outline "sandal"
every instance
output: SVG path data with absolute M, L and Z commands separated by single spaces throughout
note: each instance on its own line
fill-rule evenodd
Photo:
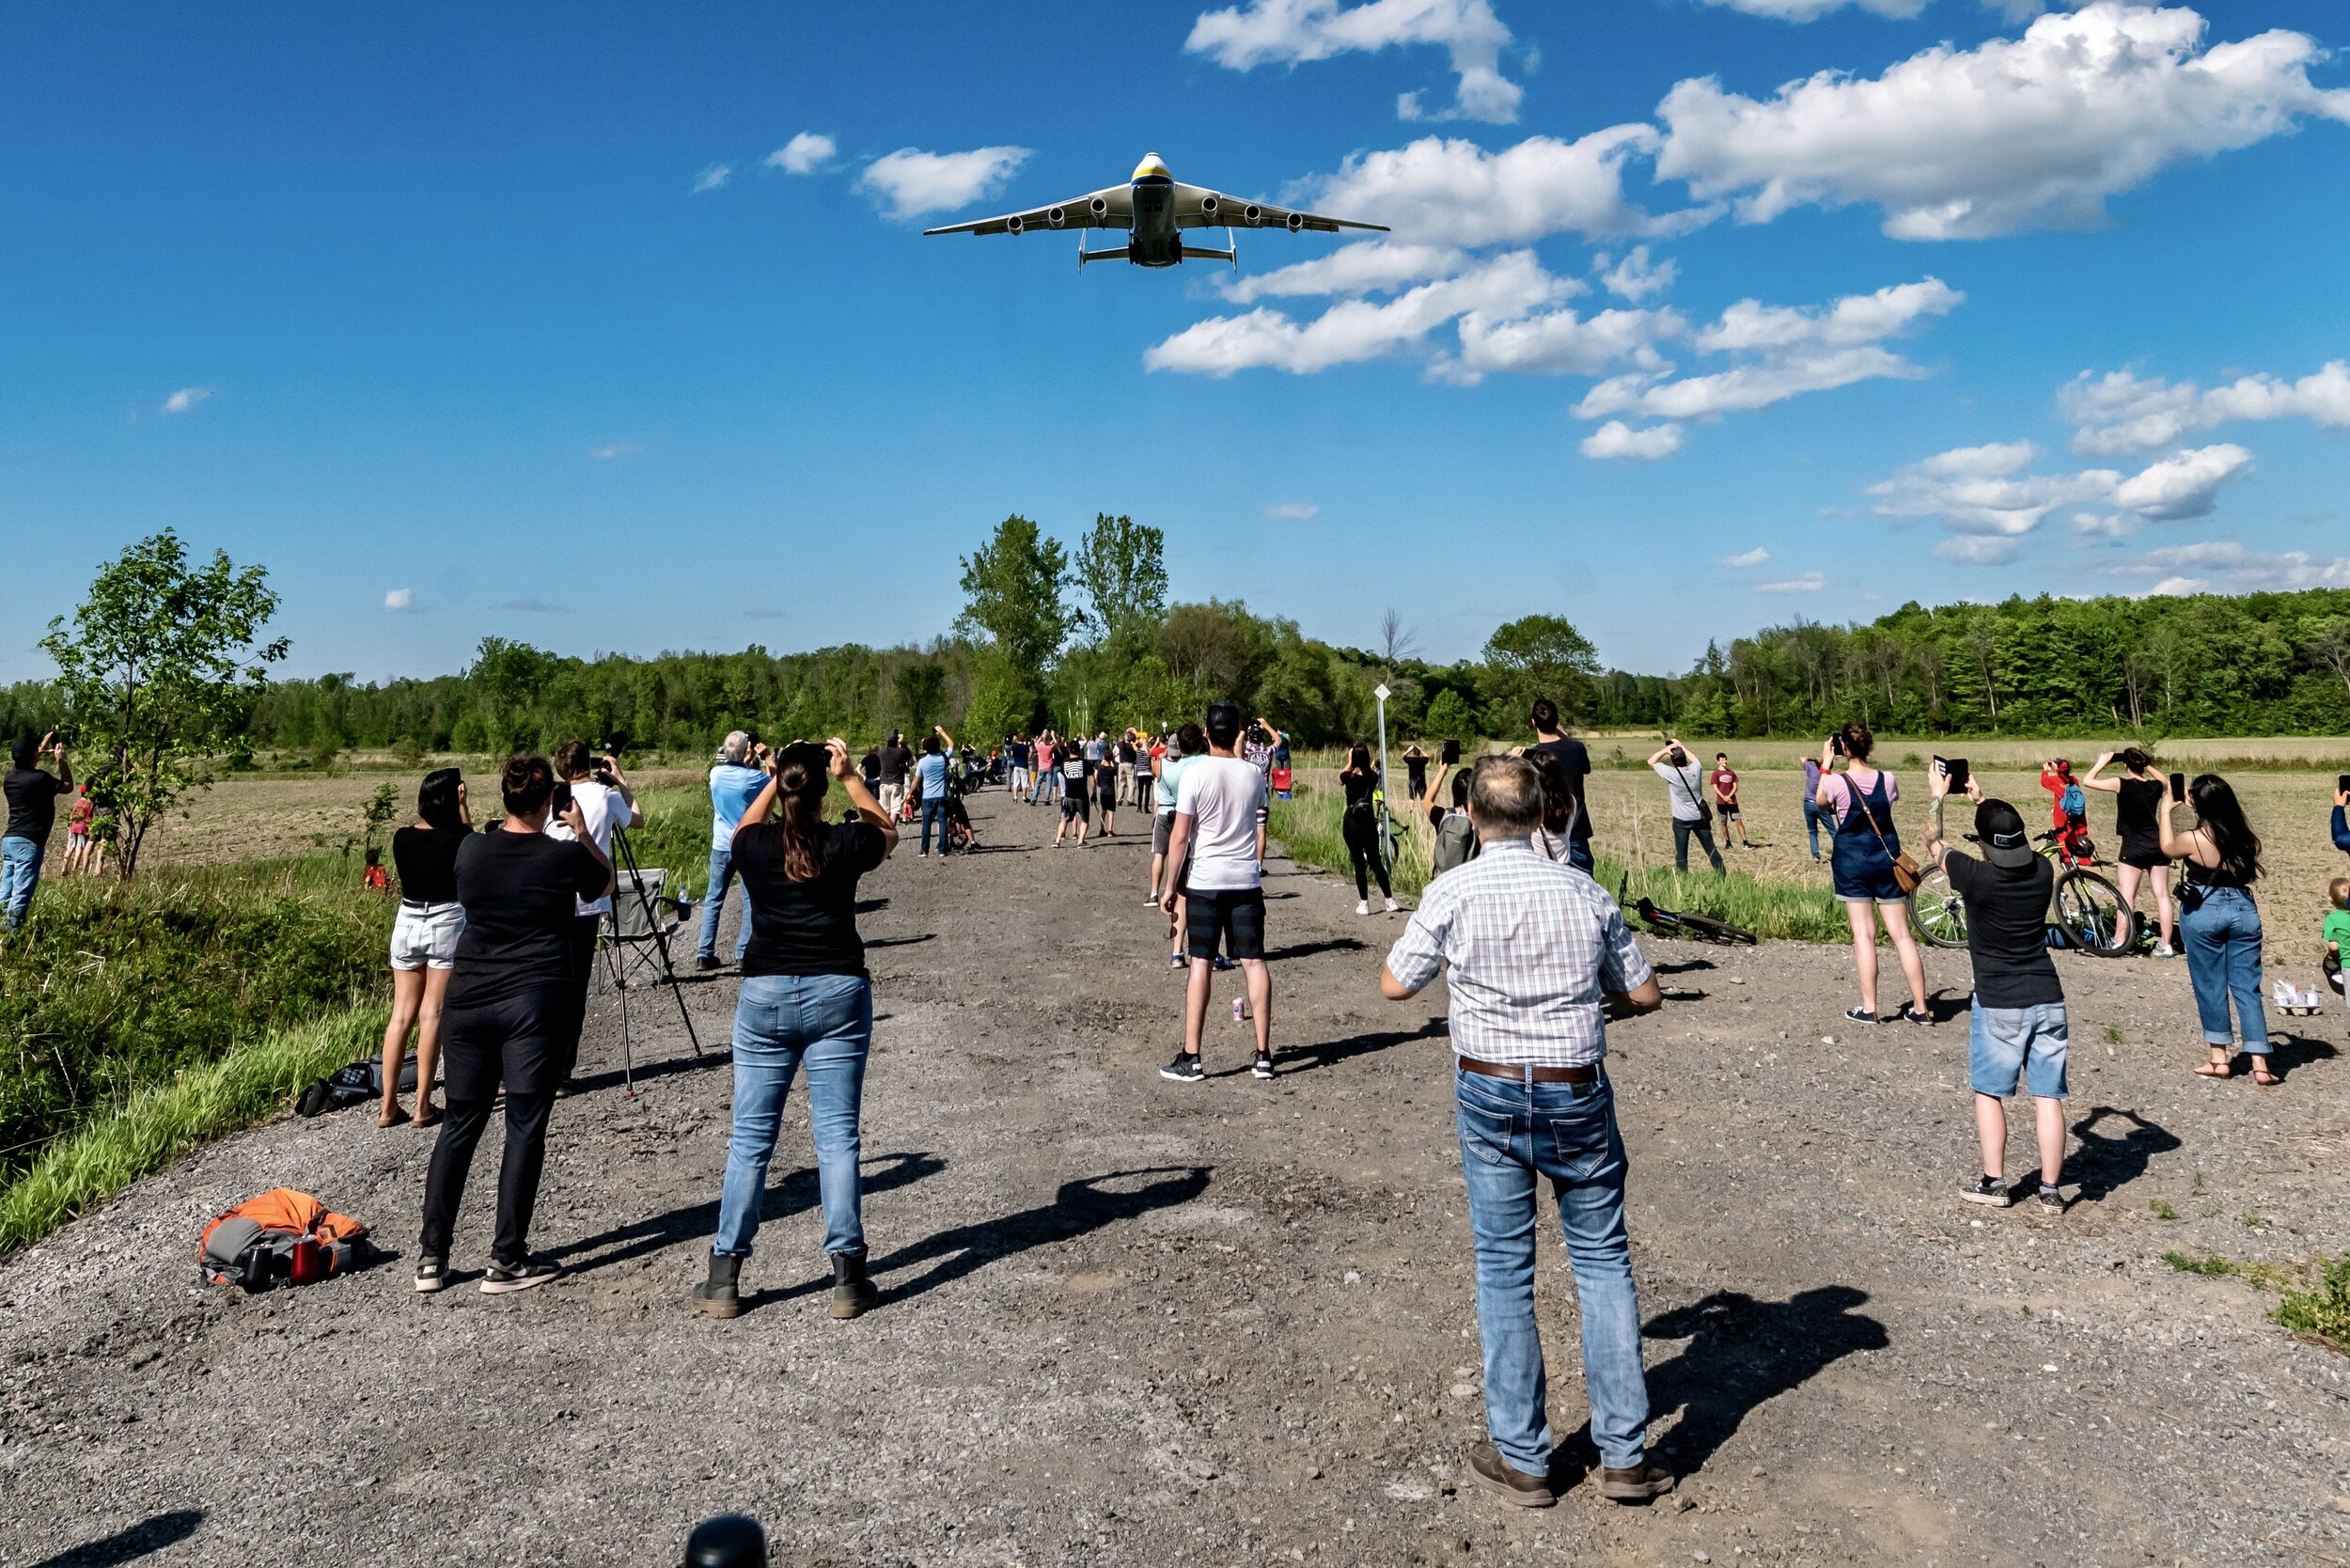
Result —
M 428 1104 L 420 1108 L 414 1118 L 414 1124 L 420 1129 L 435 1126 L 443 1121 L 443 1113 L 439 1107 Z
M 2193 1068 L 2194 1074 L 2214 1079 L 2227 1079 L 2233 1075 L 2232 1065 L 2227 1063 L 2218 1063 L 2207 1062 Z
M 412 1120 L 408 1112 L 395 1105 L 388 1114 L 379 1114 L 377 1124 L 379 1129 L 387 1129 L 407 1123 Z
M 2252 1077 L 2255 1084 L 2265 1087 L 2280 1083 L 2282 1075 L 2272 1072 L 2266 1064 L 2264 1058 L 2255 1056 L 2252 1070 Z

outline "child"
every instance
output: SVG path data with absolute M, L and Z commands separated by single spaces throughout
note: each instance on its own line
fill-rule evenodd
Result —
M 369 847 L 366 852 L 365 870 L 363 875 L 363 886 L 367 890 L 387 892 L 389 888 L 387 873 L 382 865 L 380 851 Z
M 2093 861 L 2094 848 L 2088 832 L 2086 798 L 2081 784 L 2075 778 L 2069 760 L 2059 758 L 2051 760 L 2043 770 L 2040 782 L 2053 796 L 2052 825 L 2060 836 L 2060 846 L 2069 863 L 2088 864 Z
M 2327 983 L 2337 995 L 2346 995 L 2342 972 L 2342 959 L 2345 947 L 2350 947 L 2350 877 L 2337 877 L 2328 884 L 2329 909 L 2323 921 L 2321 936 L 2324 946 L 2323 967 Z

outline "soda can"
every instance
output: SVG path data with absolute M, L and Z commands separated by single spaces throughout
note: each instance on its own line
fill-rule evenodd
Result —
M 1232 1006 L 1232 1016 L 1236 1024 L 1246 1023 L 1249 1019 L 1248 1005 L 1245 997 L 1235 997 Z

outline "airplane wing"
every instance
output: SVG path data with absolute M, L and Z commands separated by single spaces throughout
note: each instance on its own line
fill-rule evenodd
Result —
M 1207 227 L 1277 227 L 1329 232 L 1352 229 L 1388 232 L 1388 227 L 1295 211 L 1270 204 L 1227 196 L 1202 187 L 1177 181 L 1175 185 L 1175 225 L 1178 229 Z
M 1092 227 L 1128 229 L 1133 227 L 1132 186 L 1120 184 L 1056 203 L 979 220 L 924 230 L 925 235 L 966 233 L 984 235 Z

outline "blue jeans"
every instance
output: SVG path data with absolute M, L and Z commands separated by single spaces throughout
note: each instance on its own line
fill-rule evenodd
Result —
M 2261 992 L 2263 928 L 2257 906 L 2248 890 L 2236 888 L 2209 888 L 2194 909 L 2182 912 L 2178 924 L 2200 1020 L 2207 1044 L 2227 1047 L 2235 1043 L 2230 1026 L 2229 1000 L 2232 996 L 2245 1052 L 2262 1056 L 2270 1052 Z
M 45 850 L 44 844 L 25 837 L 9 836 L 0 839 L 0 909 L 4 909 L 7 928 L 12 930 L 22 927 L 39 879 Z
M 921 827 L 920 851 L 924 854 L 929 853 L 934 823 L 936 828 L 939 853 L 944 855 L 948 849 L 947 804 L 944 799 L 926 796 L 920 804 L 919 811 Z
M 872 1030 L 871 982 L 861 976 L 755 976 L 742 981 L 733 1029 L 733 1121 L 713 1253 L 749 1256 L 760 1223 L 766 1176 L 793 1074 L 805 1064 L 825 1233 L 824 1251 L 863 1257 L 866 1247 L 860 1215 L 861 1089 Z
M 1804 817 L 1810 842 L 1810 856 L 1816 861 L 1821 858 L 1820 840 L 1820 830 L 1825 826 L 1832 837 L 1837 829 L 1833 811 L 1817 804 L 1816 800 L 1807 799 L 1804 804 Z
M 1571 837 L 1568 843 L 1569 860 L 1571 864 L 1589 874 L 1594 874 L 1594 859 L 1589 838 L 1578 839 Z
M 1650 1410 L 1642 1360 L 1639 1320 L 1624 1216 L 1625 1155 L 1613 1113 L 1612 1088 L 1604 1077 L 1596 1085 L 1528 1084 L 1456 1071 L 1457 1121 L 1476 1254 L 1488 1427 L 1495 1445 L 1512 1467 L 1531 1475 L 1547 1476 L 1555 1444 L 1546 1413 L 1546 1376 L 1533 1303 L 1539 1215 L 1535 1178 L 1550 1179 L 1578 1292 L 1592 1436 L 1606 1466 L 1628 1468 L 1642 1463 Z
M 729 849 L 712 848 L 708 866 L 708 886 L 699 926 L 697 951 L 697 957 L 714 957 L 722 908 L 733 875 Z M 741 962 L 752 931 L 751 904 L 746 890 L 733 959 L 737 964 Z

